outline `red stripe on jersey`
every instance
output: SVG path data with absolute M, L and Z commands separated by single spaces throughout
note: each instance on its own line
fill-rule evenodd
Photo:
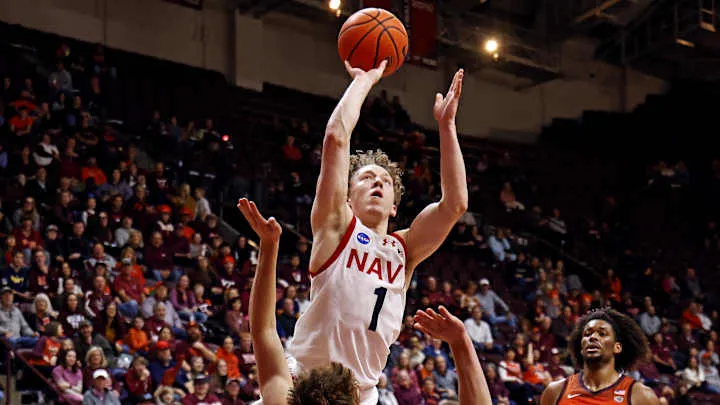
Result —
M 347 245 L 353 233 L 355 226 L 356 222 L 356 218 L 354 215 L 343 237 L 330 258 L 315 272 L 310 271 L 310 276 L 315 277 L 321 273 L 329 267 L 339 256 L 343 250 Z
M 404 251 L 404 256 L 407 264 L 408 258 L 407 256 L 408 252 L 407 246 L 403 238 L 398 235 L 398 234 L 394 232 L 390 234 L 390 235 L 398 240 L 402 246 Z

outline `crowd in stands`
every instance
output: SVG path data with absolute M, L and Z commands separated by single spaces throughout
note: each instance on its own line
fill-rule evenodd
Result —
M 284 343 L 292 338 L 296 321 L 309 305 L 309 239 L 308 218 L 321 150 L 322 121 L 281 119 L 250 123 L 254 135 L 226 135 L 211 118 L 181 117 L 151 111 L 140 142 L 119 130 L 107 113 L 108 87 L 123 70 L 107 64 L 100 48 L 87 58 L 78 58 L 64 46 L 55 55 L 43 55 L 51 74 L 43 78 L 34 72 L 0 72 L 0 176 L 7 179 L 0 206 L 1 273 L 0 330 L 6 346 L 53 385 L 35 398 L 56 398 L 69 404 L 194 404 L 198 403 L 245 404 L 259 398 L 257 375 L 247 316 L 256 255 L 253 241 L 242 234 L 230 238 L 217 215 L 225 202 L 248 194 L 295 232 L 283 244 L 283 256 L 278 269 L 277 329 Z M 712 273 L 711 260 L 668 266 L 659 252 L 637 251 L 620 203 L 611 195 L 595 197 L 603 202 L 600 215 L 572 220 L 554 205 L 544 206 L 531 173 L 506 149 L 467 155 L 472 209 L 458 222 L 440 251 L 419 268 L 408 292 L 408 315 L 418 308 L 444 305 L 463 320 L 483 363 L 494 403 L 504 405 L 534 404 L 547 384 L 575 372 L 568 356 L 567 339 L 578 317 L 591 308 L 608 305 L 635 317 L 650 341 L 653 357 L 628 373 L 654 388 L 664 403 L 685 404 L 718 401 L 720 390 L 717 304 L 703 281 Z M 439 198 L 437 151 L 432 148 L 432 132 L 414 126 L 397 98 L 391 100 L 384 92 L 368 100 L 354 143 L 365 148 L 382 147 L 405 168 L 405 193 L 392 227 L 403 228 L 427 203 Z M 431 405 L 456 401 L 458 378 L 447 346 L 414 330 L 408 316 L 378 386 L 382 405 Z M 687 187 L 692 180 L 686 165 L 661 162 L 652 169 L 648 184 L 659 197 L 672 199 L 677 188 Z M 717 257 L 720 235 L 711 219 L 702 237 L 692 241 L 706 257 Z M 251 154 L 269 157 L 262 176 L 242 158 Z M 214 174 L 200 179 L 192 171 Z M 263 183 L 259 193 L 250 184 Z

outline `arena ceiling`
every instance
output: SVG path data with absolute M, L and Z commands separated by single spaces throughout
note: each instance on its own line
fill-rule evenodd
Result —
M 510 73 L 527 78 L 530 86 L 560 77 L 560 46 L 564 40 L 574 36 L 590 37 L 598 43 L 596 57 L 611 63 L 630 66 L 664 78 L 689 77 L 720 80 L 720 34 L 716 33 L 717 20 L 715 7 L 719 0 L 438 0 L 439 22 L 438 37 L 442 55 L 470 69 L 484 69 L 491 64 Z M 233 0 L 241 12 L 260 17 L 269 12 L 280 12 L 337 25 L 339 20 L 328 10 L 328 0 Z M 500 35 L 505 49 L 506 63 L 500 64 L 483 54 L 481 45 L 487 37 Z M 343 0 L 343 10 L 350 12 L 361 8 L 361 0 Z M 402 10 L 402 0 L 393 0 L 396 10 Z

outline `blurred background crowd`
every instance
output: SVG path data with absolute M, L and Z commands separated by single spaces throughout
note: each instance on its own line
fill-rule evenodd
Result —
M 309 305 L 309 214 L 319 167 L 324 123 L 335 101 L 270 86 L 262 94 L 235 89 L 204 72 L 24 30 L 3 25 L 6 41 L 0 47 L 0 247 L 1 282 L 0 323 L 7 380 L 2 392 L 19 394 L 24 402 L 101 403 L 113 391 L 122 403 L 245 404 L 258 398 L 259 391 L 247 313 L 257 254 L 254 237 L 233 206 L 245 195 L 258 202 L 263 213 L 276 216 L 285 226 L 277 285 L 277 329 L 284 343 L 292 339 L 297 319 Z M 646 150 L 641 160 L 558 147 L 551 138 L 540 145 L 518 145 L 463 138 L 471 210 L 457 223 L 442 249 L 419 267 L 408 292 L 407 315 L 419 308 L 445 306 L 464 321 L 482 362 L 496 405 L 536 403 L 545 385 L 575 372 L 567 354 L 567 339 L 578 317 L 593 307 L 611 306 L 635 318 L 649 339 L 653 358 L 626 373 L 654 388 L 665 404 L 716 403 L 720 400 L 718 304 L 715 294 L 720 235 L 716 221 L 720 199 L 720 160 L 681 158 Z M 405 194 L 391 228 L 404 228 L 425 205 L 440 198 L 437 133 L 414 125 L 398 98 L 382 93 L 368 98 L 353 141 L 353 149 L 382 148 L 405 169 Z M 381 404 L 408 405 L 454 403 L 458 379 L 447 346 L 414 330 L 409 315 L 379 385 Z M 9 45 L 20 36 L 33 52 Z M 222 104 L 243 105 L 234 115 Z M 177 85 L 179 78 L 195 83 Z

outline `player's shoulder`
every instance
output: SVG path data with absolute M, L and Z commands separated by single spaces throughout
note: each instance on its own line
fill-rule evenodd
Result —
M 569 382 L 571 377 L 568 377 L 563 379 L 555 381 L 549 384 L 544 391 L 542 395 L 541 401 L 541 405 L 552 405 L 557 404 L 559 399 L 566 387 Z
M 631 394 L 629 402 L 630 405 L 655 405 L 659 404 L 659 400 L 656 394 L 653 389 L 639 382 L 635 382 L 632 387 Z

